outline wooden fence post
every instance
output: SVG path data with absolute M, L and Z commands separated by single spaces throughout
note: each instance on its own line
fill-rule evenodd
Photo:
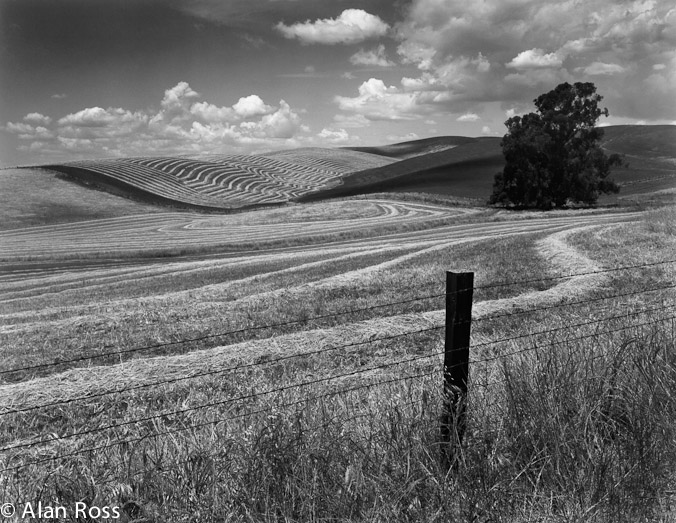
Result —
M 458 463 L 459 451 L 466 425 L 466 399 L 469 370 L 469 353 L 474 273 L 455 273 L 447 271 L 444 371 L 444 390 L 445 402 L 441 425 L 442 455 L 443 464 L 447 471 Z

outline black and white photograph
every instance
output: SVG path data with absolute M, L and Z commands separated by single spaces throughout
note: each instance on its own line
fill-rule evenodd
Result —
M 239 523 L 277 522 L 676 523 L 676 5 L 663 0 L 0 0 L 0 522 Z

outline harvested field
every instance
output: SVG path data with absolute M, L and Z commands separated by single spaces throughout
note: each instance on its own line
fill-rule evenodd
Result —
M 616 506 L 632 517 L 646 510 L 663 513 L 673 487 L 673 406 L 668 395 L 674 382 L 668 347 L 673 347 L 674 265 L 666 263 L 676 250 L 670 207 L 647 212 L 598 209 L 521 213 L 427 203 L 410 195 L 403 199 L 363 198 L 228 214 L 163 212 L 0 231 L 0 346 L 0 404 L 0 485 L 10 499 L 60 499 L 67 503 L 94 493 L 92 503 L 136 507 L 129 513 L 155 521 L 179 520 L 188 513 L 221 514 L 243 521 L 268 519 L 268 514 L 292 502 L 298 520 L 348 514 L 359 495 L 375 506 L 404 498 L 407 507 L 428 504 L 415 518 L 425 520 L 437 511 L 450 521 L 479 507 L 488 514 L 496 507 L 526 522 L 529 514 L 552 511 L 546 496 L 556 495 L 567 511 L 601 507 L 612 515 L 599 521 L 631 521 L 617 516 Z M 446 270 L 475 272 L 471 343 L 469 423 L 463 450 L 462 476 L 449 477 L 440 462 L 438 448 Z M 356 475 L 363 479 L 333 505 L 312 508 L 312 499 L 325 499 Z M 611 421 L 598 417 L 608 390 L 620 377 L 629 387 L 616 392 Z M 576 494 L 593 484 L 609 502 L 580 501 Z M 448 482 L 474 500 L 469 504 L 445 491 Z M 647 437 L 655 451 L 649 457 L 635 449 Z M 512 499 L 525 493 L 530 497 L 516 508 Z M 181 166 L 155 159 L 166 170 Z M 392 520 L 405 520 L 406 510 L 402 508 Z M 528 416 L 521 416 L 520 405 L 529 405 Z M 647 483 L 653 503 L 643 499 Z
M 201 155 L 190 157 L 153 157 L 86 160 L 46 166 L 78 182 L 156 203 L 190 206 L 200 208 L 225 210 L 260 205 L 280 204 L 308 193 L 337 185 L 342 176 L 358 170 L 389 164 L 394 160 L 369 153 L 327 149 L 299 149 L 261 155 Z

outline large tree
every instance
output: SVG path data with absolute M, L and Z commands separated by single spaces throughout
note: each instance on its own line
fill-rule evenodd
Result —
M 496 174 L 490 203 L 547 209 L 563 206 L 569 201 L 590 204 L 595 203 L 601 193 L 619 192 L 619 187 L 609 176 L 611 167 L 622 164 L 621 158 L 615 154 L 607 156 L 598 144 L 604 132 L 595 125 L 601 115 L 608 116 L 608 110 L 598 108 L 603 96 L 597 95 L 594 83 L 577 83 L 573 85 L 566 83 L 560 84 L 553 90 L 540 96 L 534 102 L 538 112 L 510 118 L 505 123 L 509 132 L 502 139 L 501 144 L 506 163 L 503 171 Z

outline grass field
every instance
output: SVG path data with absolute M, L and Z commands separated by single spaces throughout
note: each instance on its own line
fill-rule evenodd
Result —
M 673 206 L 638 212 L 623 208 L 512 214 L 407 196 L 396 199 L 369 198 L 224 215 L 165 212 L 0 231 L 0 341 L 4 355 L 0 369 L 0 486 L 5 500 L 119 506 L 125 521 L 673 521 L 676 460 L 676 377 L 673 263 L 605 273 L 605 269 L 667 261 L 676 253 Z M 441 466 L 439 435 L 445 275 L 446 270 L 475 272 L 468 429 L 457 467 L 449 473 Z
M 161 212 L 158 207 L 118 197 L 102 191 L 83 190 L 80 186 L 59 178 L 52 172 L 39 169 L 1 169 L 0 174 L 0 229 L 4 230 L 24 227 L 92 219 L 96 219 L 136 214 Z
M 0 170 L 0 486 L 3 502 L 119 508 L 121 518 L 90 517 L 88 521 L 159 522 L 359 521 L 586 522 L 676 522 L 676 213 L 673 178 L 673 127 L 607 127 L 606 148 L 627 154 L 634 166 L 616 173 L 622 196 L 598 208 L 519 212 L 487 208 L 484 203 L 500 155 L 496 138 L 443 137 L 355 150 L 300 149 L 249 156 L 219 155 L 98 160 L 71 164 L 77 185 L 43 169 Z M 466 432 L 449 470 L 441 431 L 446 274 L 448 270 L 475 272 Z M 284 203 L 305 195 L 307 200 L 345 196 L 313 203 Z

